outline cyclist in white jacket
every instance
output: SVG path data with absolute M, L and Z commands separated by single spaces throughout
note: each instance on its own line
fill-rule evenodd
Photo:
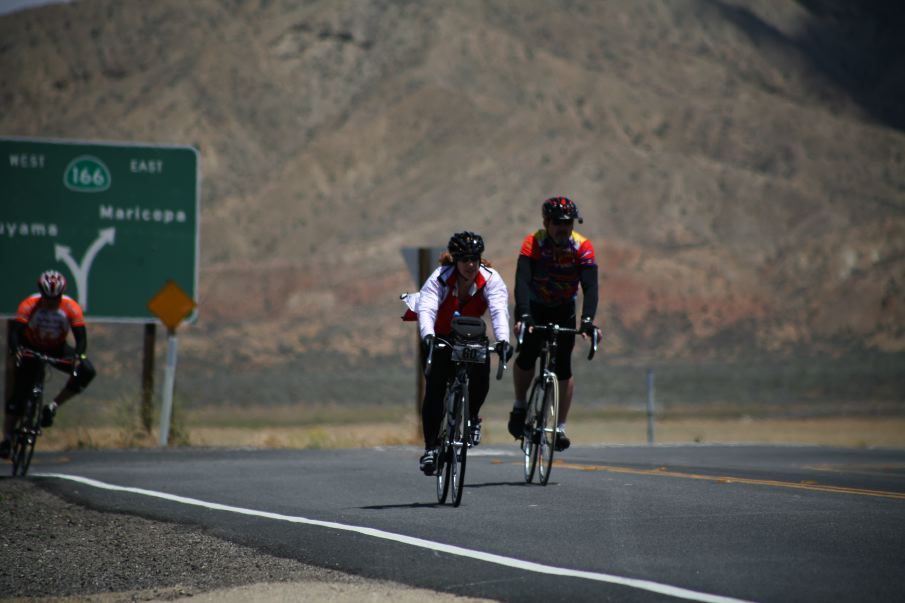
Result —
M 446 338 L 450 335 L 452 318 L 457 313 L 463 316 L 482 317 L 489 309 L 492 326 L 498 349 L 508 360 L 512 353 L 509 338 L 508 290 L 501 276 L 482 255 L 485 247 L 482 237 L 475 233 L 465 231 L 452 235 L 447 251 L 440 257 L 440 265 L 427 280 L 421 289 L 416 308 L 422 342 L 427 349 L 431 346 L 435 335 Z M 420 460 L 420 468 L 427 475 L 433 475 L 436 464 L 436 439 L 443 414 L 443 399 L 447 382 L 450 376 L 450 347 L 434 349 L 431 371 L 427 379 L 422 407 L 422 423 L 425 445 L 425 451 Z M 475 445 L 479 444 L 481 421 L 478 413 L 489 391 L 490 356 L 484 365 L 477 365 L 469 372 L 469 409 L 472 438 Z

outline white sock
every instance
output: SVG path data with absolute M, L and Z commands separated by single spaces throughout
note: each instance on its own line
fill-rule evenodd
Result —
M 560 431 L 564 431 L 565 426 L 565 422 L 559 422 L 557 426 L 557 430 Z

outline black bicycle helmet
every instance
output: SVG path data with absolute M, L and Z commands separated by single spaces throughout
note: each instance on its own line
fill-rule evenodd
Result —
M 566 197 L 559 196 L 546 199 L 543 204 L 543 217 L 552 219 L 554 222 L 571 220 L 575 220 L 580 223 L 584 223 L 580 215 L 577 207 L 573 201 Z
M 483 238 L 478 234 L 468 231 L 453 234 L 448 243 L 448 250 L 454 260 L 458 261 L 463 258 L 475 256 L 480 257 L 485 248 Z

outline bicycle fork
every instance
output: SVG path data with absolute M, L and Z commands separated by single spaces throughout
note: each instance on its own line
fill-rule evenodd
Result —
M 544 370 L 543 374 L 538 377 L 538 386 L 541 391 L 541 395 L 539 399 L 533 399 L 534 408 L 529 408 L 529 412 L 533 414 L 534 418 L 533 425 L 532 442 L 536 444 L 547 434 L 555 432 L 558 423 L 558 408 L 554 407 L 551 411 L 557 416 L 553 416 L 551 420 L 545 421 L 544 413 L 547 411 L 546 402 L 549 390 L 555 386 L 552 382 L 557 379 L 556 374 L 549 370 Z
M 43 386 L 39 385 L 34 385 L 28 407 L 26 409 L 27 416 L 34 418 L 31 420 L 32 428 L 28 430 L 28 441 L 30 445 L 42 432 L 41 426 L 43 406 L 42 402 L 43 398 Z

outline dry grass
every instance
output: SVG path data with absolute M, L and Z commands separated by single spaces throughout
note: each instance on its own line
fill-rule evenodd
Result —
M 850 447 L 882 447 L 905 448 L 905 417 L 851 418 L 825 418 L 789 419 L 714 418 L 694 419 L 687 418 L 658 420 L 655 427 L 656 443 L 726 443 L 805 444 Z M 193 425 L 188 430 L 184 440 L 175 444 L 211 447 L 296 448 L 348 448 L 421 444 L 419 426 L 413 417 L 402 421 L 374 421 L 340 424 L 327 422 L 298 426 L 230 427 Z M 49 430 L 38 446 L 43 450 L 61 450 L 87 448 L 154 447 L 158 445 L 157 433 L 146 434 L 113 427 L 93 428 L 63 428 Z M 570 422 L 568 432 L 575 445 L 610 444 L 642 444 L 647 442 L 647 422 L 640 417 L 636 419 L 588 419 Z M 506 431 L 505 420 L 500 417 L 485 418 L 484 444 L 509 446 L 513 441 Z
M 720 419 L 688 419 L 660 420 L 655 425 L 655 442 L 660 443 L 722 443 L 805 444 L 850 447 L 882 447 L 905 448 L 905 417 L 852 418 L 842 417 L 796 419 L 756 419 L 743 417 Z M 582 421 L 569 425 L 568 432 L 574 443 L 619 443 L 634 444 L 647 442 L 647 425 L 645 419 L 607 421 Z

